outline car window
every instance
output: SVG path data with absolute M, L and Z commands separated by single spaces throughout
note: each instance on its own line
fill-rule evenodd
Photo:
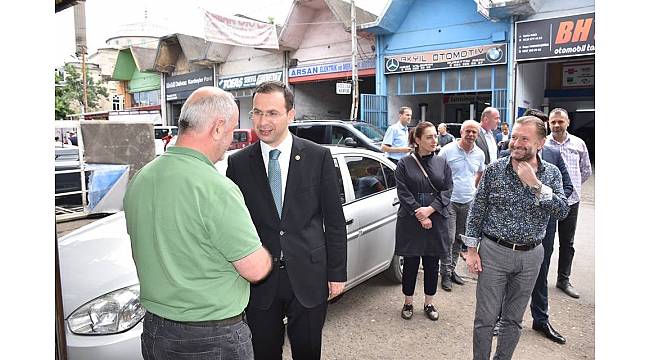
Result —
M 379 161 L 363 156 L 346 156 L 345 158 L 351 178 L 354 190 L 355 199 L 359 199 L 382 191 L 388 188 L 385 176 L 382 170 L 382 165 Z
M 343 127 L 337 126 L 333 126 L 332 129 L 332 138 L 330 143 L 336 145 L 344 145 L 344 142 L 345 138 L 351 138 L 356 141 L 358 142 L 358 140 L 356 136 L 349 130 Z
M 371 124 L 363 123 L 357 123 L 353 126 L 374 142 L 381 142 L 384 136 L 384 132 L 375 126 Z
M 384 176 L 386 180 L 386 187 L 388 188 L 392 188 L 396 186 L 394 171 L 384 164 L 382 164 L 382 169 Z
M 333 158 L 336 169 L 337 180 L 338 186 L 339 196 L 341 204 L 345 204 L 346 201 L 344 188 L 343 181 L 341 174 L 340 169 L 337 158 Z
M 178 134 L 178 128 L 172 128 L 171 131 L 173 136 L 177 136 Z
M 155 139 L 161 139 L 168 134 L 169 129 L 154 129 L 155 134 L 154 134 Z
M 248 137 L 248 134 L 249 133 L 240 131 L 241 132 L 234 132 L 233 135 L 233 141 L 236 142 L 246 142 Z
M 316 143 L 321 144 L 325 143 L 325 134 L 326 126 L 312 125 L 299 125 L 301 126 L 296 126 L 296 130 L 294 134 L 299 137 L 310 140 Z

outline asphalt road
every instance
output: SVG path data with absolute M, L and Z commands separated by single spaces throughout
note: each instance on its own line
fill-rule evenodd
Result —
M 401 319 L 400 312 L 403 301 L 400 284 L 392 283 L 380 275 L 349 291 L 337 302 L 329 306 L 327 319 L 324 329 L 322 359 L 470 359 L 472 355 L 472 331 L 475 303 L 475 276 L 468 273 L 464 264 L 461 260 L 456 271 L 468 281 L 464 286 L 454 285 L 453 291 L 449 293 L 439 289 L 433 301 L 440 314 L 440 321 L 433 322 L 427 319 L 422 310 L 422 273 L 419 274 L 415 297 L 415 315 L 409 322 Z M 532 319 L 528 309 L 524 317 L 522 335 L 513 359 L 536 360 L 595 359 L 595 238 L 594 225 L 595 175 L 583 185 L 583 197 L 580 208 L 575 243 L 576 253 L 573 264 L 572 283 L 581 294 L 581 298 L 577 300 L 569 297 L 554 286 L 557 272 L 557 239 L 549 274 L 549 287 L 550 319 L 554 327 L 567 338 L 567 345 L 554 344 L 531 329 Z M 61 236 L 96 219 L 84 219 L 57 224 L 57 234 Z M 288 340 L 285 344 L 284 359 L 290 359 Z M 494 340 L 493 349 L 497 346 Z
M 433 302 L 440 313 L 440 319 L 434 322 L 427 319 L 422 310 L 423 303 L 422 272 L 418 277 L 414 305 L 414 317 L 409 321 L 403 320 L 400 315 L 403 298 L 400 285 L 390 282 L 380 275 L 349 291 L 337 302 L 330 305 L 324 330 L 322 355 L 323 359 L 472 359 L 472 332 L 475 304 L 475 276 L 468 273 L 463 261 L 458 264 L 457 272 L 467 280 L 464 286 L 454 285 L 452 292 L 446 292 L 439 288 Z M 550 323 L 567 339 L 567 344 L 561 345 L 552 342 L 531 329 L 532 321 L 529 309 L 524 316 L 520 340 L 513 359 L 542 360 L 595 359 L 595 256 L 594 207 L 595 193 L 593 175 L 583 186 L 583 196 L 580 208 L 575 242 L 576 254 L 574 259 L 571 282 L 581 294 L 580 300 L 571 298 L 555 287 L 558 248 L 557 239 L 549 274 Z M 290 347 L 285 343 L 284 359 L 290 359 Z M 497 347 L 494 338 L 493 350 Z

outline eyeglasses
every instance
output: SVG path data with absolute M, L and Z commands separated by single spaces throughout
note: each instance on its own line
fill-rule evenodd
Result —
M 271 120 L 275 120 L 279 118 L 281 116 L 287 113 L 288 112 L 281 113 L 277 111 L 274 110 L 265 112 L 257 109 L 254 109 L 249 112 L 250 119 L 254 118 L 259 119 L 265 116 Z

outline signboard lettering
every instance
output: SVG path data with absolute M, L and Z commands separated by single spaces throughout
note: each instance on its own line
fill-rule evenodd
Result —
M 387 74 L 422 71 L 439 70 L 443 69 L 504 64 L 507 62 L 507 49 L 506 44 L 492 44 L 487 45 L 464 48 L 449 49 L 417 53 L 388 56 L 385 57 L 385 73 Z
M 260 84 L 267 81 L 282 81 L 282 71 L 278 71 L 274 72 L 242 76 L 227 78 L 222 78 L 218 80 L 218 87 L 226 91 L 230 90 L 234 90 L 255 87 Z
M 339 62 L 341 63 L 323 64 L 319 64 L 317 65 L 289 68 L 288 78 L 296 77 L 314 75 L 334 73 L 351 71 L 352 67 L 351 62 Z M 375 67 L 375 59 L 366 59 L 357 62 L 358 69 L 370 69 Z
M 515 23 L 515 60 L 519 61 L 550 58 L 557 58 L 584 55 L 595 55 L 595 12 L 549 19 L 523 21 Z

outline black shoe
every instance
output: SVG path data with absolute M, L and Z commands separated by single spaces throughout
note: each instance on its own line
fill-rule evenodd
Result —
M 424 311 L 425 313 L 429 319 L 434 321 L 438 320 L 439 316 L 438 312 L 432 304 L 425 304 L 424 307 Z
M 465 283 L 465 282 L 454 270 L 451 275 L 451 281 L 459 285 L 464 285 Z
M 546 324 L 540 325 L 533 323 L 532 329 L 539 332 L 549 339 L 557 343 L 562 344 L 566 344 L 566 339 L 559 333 L 547 322 Z
M 413 314 L 413 305 L 411 304 L 404 304 L 401 313 L 401 317 L 406 320 L 410 320 L 412 318 Z
M 441 284 L 441 288 L 446 291 L 450 292 L 452 289 L 452 285 L 451 276 L 449 275 L 443 275 L 442 277 Z
M 500 321 L 497 321 L 497 322 L 494 327 L 493 330 L 493 331 L 492 335 L 494 336 L 498 336 L 500 328 Z
M 556 287 L 560 289 L 568 295 L 574 298 L 578 299 L 580 296 L 579 294 L 571 284 L 567 281 L 568 282 L 558 283 L 557 282 Z

